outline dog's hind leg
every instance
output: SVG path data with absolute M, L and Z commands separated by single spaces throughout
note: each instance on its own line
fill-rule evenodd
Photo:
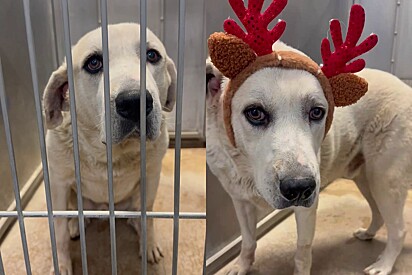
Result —
M 354 183 L 355 182 L 358 188 L 367 201 L 371 209 L 372 215 L 372 219 L 370 224 L 368 228 L 359 228 L 353 233 L 355 237 L 361 240 L 372 240 L 376 233 L 382 226 L 384 222 L 380 213 L 377 205 L 371 193 L 368 180 L 367 179 L 364 168 L 362 168 L 359 175 L 354 178 Z
M 231 266 L 227 273 L 227 274 L 232 275 L 245 275 L 251 268 L 255 258 L 256 242 L 256 225 L 257 223 L 256 208 L 253 203 L 245 200 L 241 200 L 233 199 L 233 202 L 238 220 L 240 226 L 242 239 L 241 250 L 240 256 L 238 258 L 235 265 Z
M 385 171 L 379 172 L 375 169 L 372 170 L 377 173 L 372 178 L 374 182 L 369 185 L 371 193 L 381 214 L 387 229 L 387 244 L 384 250 L 378 258 L 376 262 L 368 267 L 364 270 L 366 274 L 375 274 L 384 275 L 390 273 L 396 260 L 402 249 L 406 233 L 403 216 L 403 211 L 407 193 L 406 185 L 401 181 L 400 176 L 403 173 L 394 174 L 394 166 L 399 165 L 399 163 L 392 163 Z M 380 167 L 385 167 L 381 165 Z
M 305 274 L 309 275 L 311 267 L 312 261 L 312 244 L 314 237 L 316 222 L 316 214 L 318 203 L 318 198 L 315 203 L 309 208 L 305 208 L 301 207 L 295 208 L 295 217 L 297 225 L 297 250 L 295 256 L 295 265 L 294 274 Z

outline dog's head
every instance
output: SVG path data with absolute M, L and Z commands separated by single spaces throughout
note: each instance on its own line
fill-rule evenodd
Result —
M 325 131 L 325 120 L 328 109 L 328 103 L 318 80 L 312 74 L 299 70 L 286 70 L 278 68 L 267 68 L 258 71 L 250 76 L 237 91 L 232 100 L 232 124 L 237 148 L 247 159 L 254 177 L 256 188 L 261 196 L 274 207 L 278 209 L 296 205 L 309 207 L 313 202 L 320 187 L 319 160 L 318 155 Z M 221 91 L 226 89 L 227 80 L 216 89 L 216 82 L 222 77 L 214 68 L 208 76 L 208 108 L 218 100 Z M 222 98 L 220 99 L 219 109 L 223 107 Z M 207 67 L 213 68 L 212 64 L 208 62 Z
M 140 58 L 142 54 L 146 55 L 147 60 L 146 75 L 146 114 L 147 136 L 148 140 L 155 140 L 160 134 L 162 119 L 162 110 L 170 112 L 173 108 L 175 102 L 176 70 L 173 62 L 168 56 L 162 43 L 151 31 L 147 29 L 147 49 L 145 53 L 140 53 L 140 26 L 136 24 L 125 23 L 108 26 L 110 77 L 110 99 L 113 143 L 119 143 L 129 137 L 138 137 L 140 126 Z M 72 50 L 73 62 L 74 90 L 76 97 L 77 116 L 80 123 L 90 131 L 96 130 L 102 142 L 106 140 L 105 126 L 103 60 L 101 29 L 99 28 L 90 32 L 81 38 Z M 51 76 L 44 92 L 44 108 L 46 124 L 49 129 L 55 128 L 61 124 L 63 120 L 62 112 L 69 110 L 67 65 L 65 61 Z
M 331 52 L 328 38 L 323 40 L 321 48 L 324 64 L 321 68 L 307 56 L 282 44 L 273 51 L 271 43 L 277 40 L 285 29 L 285 22 L 279 21 L 271 31 L 267 30 L 266 26 L 286 5 L 287 0 L 274 0 L 268 9 L 261 15 L 262 1 L 250 1 L 247 10 L 242 1 L 230 1 L 231 5 L 248 32 L 245 32 L 231 19 L 226 20 L 224 26 L 226 33 L 216 33 L 211 35 L 208 41 L 211 61 L 228 80 L 223 82 L 220 106 L 224 125 L 230 145 L 247 159 L 246 164 L 253 175 L 255 186 L 260 195 L 271 205 L 277 209 L 292 206 L 310 207 L 316 199 L 320 186 L 320 164 L 319 154 L 322 140 L 332 124 L 334 106 L 346 106 L 354 103 L 367 92 L 367 81 L 351 73 L 363 69 L 365 63 L 361 58 L 347 65 L 349 61 L 374 47 L 377 42 L 377 35 L 372 35 L 356 46 L 362 32 L 365 16 L 363 8 L 357 4 L 352 7 L 347 37 L 344 43 L 341 36 L 340 23 L 336 20 L 331 20 L 331 32 L 336 52 Z M 214 77 L 208 76 L 209 97 L 217 93 L 212 91 Z

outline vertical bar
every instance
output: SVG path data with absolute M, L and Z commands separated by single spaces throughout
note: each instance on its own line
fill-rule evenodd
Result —
M 88 275 L 87 259 L 87 255 L 85 235 L 85 229 L 83 207 L 83 203 L 81 181 L 80 165 L 79 148 L 78 138 L 77 117 L 75 101 L 74 79 L 73 72 L 73 68 L 71 46 L 70 28 L 68 4 L 68 0 L 62 0 L 62 7 L 64 30 L 66 59 L 67 65 L 68 82 L 69 90 L 70 108 L 71 120 L 73 139 L 73 145 L 74 159 L 76 182 L 79 226 L 81 247 L 82 270 L 84 275 Z
M 179 234 L 179 222 L 180 200 L 180 172 L 181 150 L 181 141 L 182 119 L 183 82 L 184 66 L 185 33 L 185 0 L 179 0 L 179 19 L 178 42 L 178 56 L 177 87 L 176 113 L 175 126 L 175 155 L 174 186 L 174 206 L 173 229 L 173 247 L 172 270 L 172 275 L 177 275 L 178 250 Z
M 110 88 L 109 65 L 108 33 L 107 0 L 101 0 L 100 7 L 102 23 L 101 27 L 102 33 L 103 56 L 104 90 L 105 118 L 106 145 L 107 163 L 108 186 L 109 202 L 109 213 L 110 229 L 111 251 L 111 259 L 112 275 L 117 275 L 116 237 L 114 207 L 113 175 L 112 156 L 112 135 L 111 120 L 110 97 Z
M 24 0 L 23 3 L 27 38 L 30 64 L 32 79 L 32 83 L 34 95 L 38 130 L 43 172 L 43 178 L 45 190 L 49 229 L 52 252 L 52 256 L 55 274 L 59 274 L 59 267 L 57 253 L 55 233 L 51 195 L 50 181 L 49 178 L 48 163 L 46 149 L 44 129 L 42 116 L 41 97 L 39 91 L 38 78 L 36 64 L 36 58 L 34 44 L 33 33 L 30 14 L 30 5 L 29 0 Z
M 140 239 L 142 255 L 142 275 L 147 275 L 147 228 L 146 189 L 146 71 L 147 31 L 146 33 L 147 25 L 147 0 L 140 0 L 140 162 L 140 170 L 141 176 L 140 180 L 141 214 L 141 241 Z
M 396 58 L 396 54 L 398 42 L 398 37 L 400 10 L 401 0 L 397 0 L 396 4 L 395 13 L 395 19 L 394 32 L 392 45 L 391 64 L 390 71 L 392 74 L 396 74 L 395 72 L 396 68 L 395 66 Z
M 4 267 L 2 258 L 1 251 L 0 252 L 0 275 L 5 275 Z
M 2 68 L 1 59 L 0 61 L 0 96 L 1 106 L 3 118 L 6 137 L 6 141 L 8 150 L 9 161 L 13 183 L 15 199 L 16 203 L 16 208 L 18 215 L 18 219 L 23 250 L 25 265 L 27 274 L 31 275 L 31 269 L 28 248 L 26 235 L 23 215 L 22 214 L 22 209 L 20 196 L 20 192 L 18 183 L 18 179 L 15 160 L 14 149 L 12 139 L 12 135 L 10 127 L 8 113 L 7 109 L 6 98 Z
M 164 44 L 165 40 L 165 34 L 164 36 L 165 30 L 165 0 L 161 0 L 160 3 L 160 26 L 159 37 L 160 39 Z
M 53 41 L 55 50 L 54 51 L 55 55 L 56 67 L 58 66 L 60 62 L 59 59 L 59 51 L 57 35 L 56 20 L 56 10 L 54 0 L 50 0 L 51 5 L 52 21 L 52 33 Z
M 101 25 L 102 21 L 102 15 L 101 4 L 101 0 L 97 0 L 97 4 L 98 16 L 98 24 Z
M 206 260 L 207 244 L 206 246 L 207 242 L 207 235 L 205 234 L 204 250 L 203 264 L 202 269 L 202 275 L 206 275 L 206 262 L 207 258 Z

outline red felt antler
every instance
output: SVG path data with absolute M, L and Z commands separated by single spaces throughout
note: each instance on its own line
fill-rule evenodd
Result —
M 248 8 L 246 9 L 242 0 L 229 0 L 229 2 L 237 16 L 245 27 L 248 33 L 244 32 L 234 20 L 230 19 L 225 20 L 224 25 L 224 30 L 228 33 L 236 36 L 241 39 L 251 47 L 258 56 L 269 54 L 272 52 L 272 44 L 280 38 L 284 31 L 286 26 L 285 22 L 281 20 L 276 24 L 272 30 L 267 29 L 268 24 L 283 10 L 287 3 L 287 0 L 274 0 L 263 14 L 260 13 L 263 5 L 264 0 L 249 0 Z
M 365 17 L 365 12 L 362 6 L 356 4 L 352 6 L 350 14 L 348 31 L 345 42 L 343 43 L 340 23 L 338 20 L 334 19 L 330 21 L 330 31 L 335 50 L 332 54 L 331 52 L 329 39 L 325 38 L 323 39 L 321 45 L 321 53 L 323 61 L 322 70 L 326 77 L 330 78 L 341 73 L 353 73 L 362 70 L 365 66 L 365 61 L 362 59 L 358 59 L 348 64 L 346 63 L 372 49 L 377 44 L 378 40 L 377 35 L 372 34 L 365 39 L 362 43 L 357 46 L 356 45 L 360 38 L 364 27 Z

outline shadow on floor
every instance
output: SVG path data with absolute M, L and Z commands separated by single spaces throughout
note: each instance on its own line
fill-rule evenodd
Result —
M 350 181 L 337 181 L 326 188 L 320 195 L 315 236 L 313 244 L 313 257 L 311 274 L 316 275 L 361 275 L 366 267 L 374 263 L 387 244 L 386 228 L 379 230 L 377 235 L 372 241 L 361 241 L 352 236 L 353 232 L 360 227 L 366 227 L 370 222 L 371 213 L 366 201 L 357 189 L 356 185 Z M 255 261 L 251 275 L 260 275 L 275 274 L 280 275 L 293 274 L 294 260 L 294 255 L 296 251 L 296 223 L 293 215 L 258 240 Z M 410 190 L 404 211 L 405 227 L 409 232 L 406 236 L 403 249 L 395 264 L 392 275 L 412 275 L 412 193 Z M 234 264 L 233 260 L 217 274 L 225 274 L 229 267 Z
M 352 237 L 345 241 L 341 239 L 330 242 L 326 244 L 318 244 L 313 251 L 313 257 L 312 274 L 319 275 L 342 274 L 364 274 L 362 270 L 374 262 L 385 247 L 386 243 L 380 240 L 365 241 L 361 241 Z M 293 270 L 294 264 L 293 259 L 295 252 L 295 248 L 291 247 L 279 253 L 260 255 L 255 264 L 253 270 L 249 275 L 263 275 L 272 274 L 270 271 L 276 270 L 276 275 L 288 275 L 293 274 Z M 400 262 L 405 262 L 412 257 L 412 246 L 404 246 Z M 391 274 L 411 274 L 409 268 L 407 271 L 405 266 L 402 266 L 400 271 L 397 264 Z
M 110 233 L 109 220 L 94 220 L 87 226 L 86 233 L 86 240 L 88 269 L 89 275 L 100 275 L 111 274 L 111 256 Z M 141 266 L 141 259 L 139 256 L 139 239 L 135 231 L 128 225 L 126 219 L 116 221 L 116 227 L 117 259 L 117 268 L 118 274 L 140 274 Z M 71 241 L 70 247 L 74 274 L 82 274 L 81 249 L 80 239 Z M 164 264 L 164 258 L 157 264 L 147 264 L 147 274 L 160 275 L 166 274 Z
M 206 178 L 205 174 L 206 158 L 205 149 L 183 149 L 181 157 L 181 180 L 180 211 L 185 212 L 204 212 L 206 203 Z M 202 274 L 206 224 L 206 220 L 180 220 L 179 233 L 178 274 Z M 111 274 L 110 233 L 108 220 L 93 219 L 86 229 L 86 242 L 88 257 L 88 270 L 90 275 L 100 275 Z M 26 218 L 25 222 L 31 266 L 33 275 L 41 275 L 48 274 L 52 265 L 52 260 L 48 222 L 46 218 Z M 126 219 L 118 219 L 116 223 L 118 275 L 141 274 L 141 261 L 139 257 L 139 242 L 137 234 L 127 223 Z M 20 236 L 17 222 L 15 223 L 0 246 L 6 275 L 17 275 L 26 274 Z M 157 265 L 148 265 L 148 274 L 171 274 L 172 264 L 173 238 L 173 219 L 155 219 L 154 224 L 157 239 L 164 252 L 164 259 Z M 174 199 L 173 193 L 174 187 L 174 150 L 169 149 L 163 161 L 162 173 L 159 188 L 155 202 L 154 211 L 166 212 L 173 211 Z M 46 204 L 44 186 L 40 186 L 27 206 L 25 210 L 46 210 Z M 80 241 L 71 241 L 71 253 L 75 275 L 81 274 L 81 264 Z

